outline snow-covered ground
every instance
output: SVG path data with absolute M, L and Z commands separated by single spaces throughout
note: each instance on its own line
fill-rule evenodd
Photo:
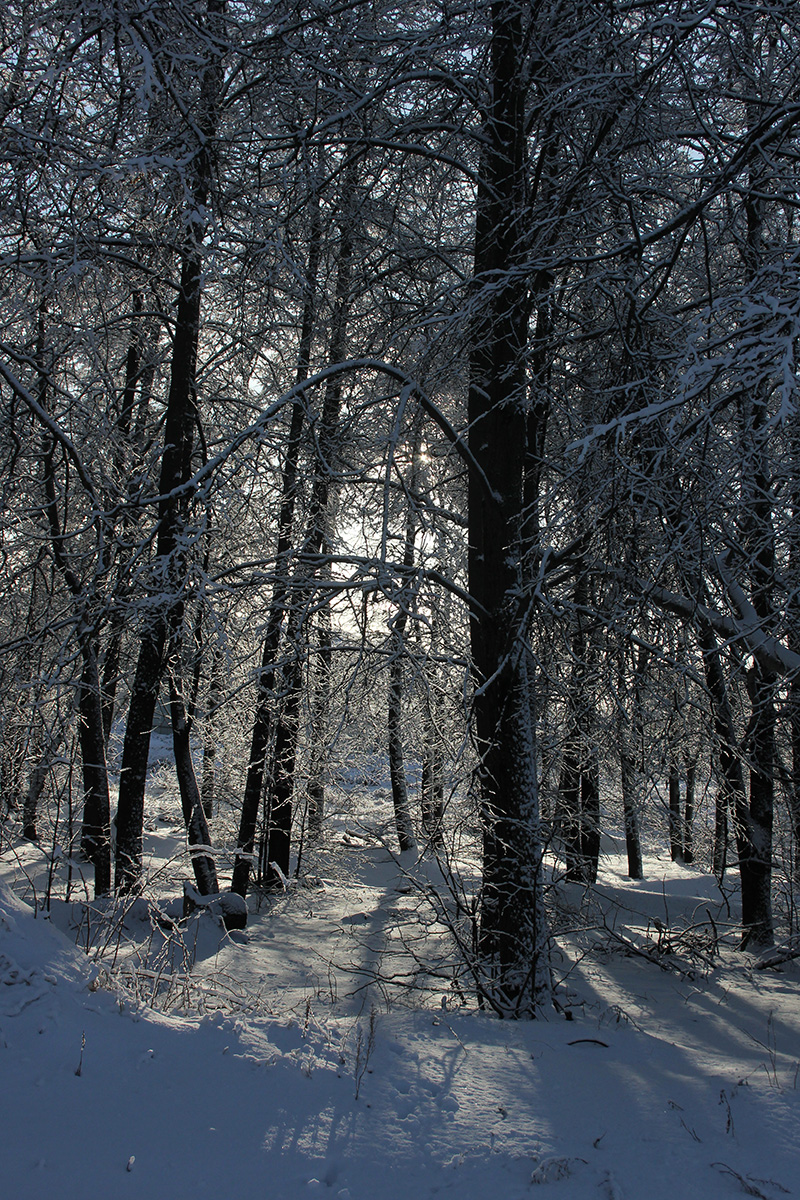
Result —
M 231 1195 L 286 1200 L 317 1195 L 349 1200 L 512 1199 L 527 1197 L 681 1200 L 800 1194 L 800 969 L 794 961 L 764 972 L 726 946 L 714 956 L 711 919 L 724 934 L 728 907 L 712 879 L 653 856 L 646 861 L 647 882 L 630 883 L 619 855 L 607 853 L 595 897 L 564 888 L 557 916 L 560 1010 L 534 1022 L 504 1022 L 477 1010 L 449 953 L 447 937 L 421 899 L 420 890 L 437 880 L 435 865 L 397 860 L 370 834 L 334 822 L 324 846 L 306 858 L 306 882 L 253 911 L 246 932 L 229 934 L 208 914 L 175 925 L 184 861 L 171 858 L 180 842 L 180 824 L 162 797 L 150 816 L 150 887 L 158 907 L 141 900 L 115 912 L 85 911 L 78 886 L 64 903 L 63 868 L 52 891 L 50 918 L 20 898 L 42 903 L 44 858 L 29 848 L 6 853 L 0 864 L 0 1195 L 15 1200 L 60 1200 L 97 1195 L 113 1200 L 224 1200 Z

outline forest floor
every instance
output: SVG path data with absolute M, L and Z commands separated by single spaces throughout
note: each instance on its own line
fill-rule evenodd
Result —
M 44 912 L 49 860 L 31 845 L 9 846 L 0 858 L 0 1172 L 3 1195 L 17 1200 L 64 1200 L 98 1194 L 112 1200 L 226 1200 L 227 1196 L 287 1200 L 317 1195 L 349 1200 L 515 1200 L 538 1196 L 569 1200 L 673 1200 L 800 1195 L 800 965 L 791 961 L 764 971 L 732 948 L 735 896 L 724 896 L 707 875 L 651 855 L 643 883 L 626 879 L 624 859 L 609 845 L 594 895 L 561 887 L 555 955 L 560 1008 L 533 1022 L 502 1021 L 477 1009 L 443 927 L 424 899 L 431 886 L 447 891 L 435 863 L 393 856 L 380 838 L 389 818 L 386 795 L 379 792 L 362 823 L 334 814 L 322 845 L 306 855 L 304 882 L 252 906 L 247 930 L 229 935 L 209 912 L 180 921 L 180 885 L 187 872 L 177 800 L 162 787 L 148 799 L 148 897 L 122 907 L 83 904 L 75 879 L 65 901 L 66 859 L 59 864 Z

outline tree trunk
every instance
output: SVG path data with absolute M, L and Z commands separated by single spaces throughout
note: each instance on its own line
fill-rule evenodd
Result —
M 84 814 L 82 834 L 82 848 L 95 867 L 95 895 L 106 895 L 111 889 L 110 803 L 106 757 L 106 742 L 103 723 L 102 700 L 96 653 L 92 644 L 84 647 L 84 659 L 79 702 L 79 736 L 83 769 L 84 797 Z
M 565 878 L 569 882 L 581 882 L 583 878 L 581 856 L 581 775 L 579 750 L 574 732 L 567 740 L 563 750 L 559 783 L 558 804 L 561 834 L 564 845 L 566 868 Z
M 289 558 L 292 546 L 299 455 L 306 408 L 305 398 L 301 398 L 293 405 L 282 473 L 276 561 L 276 574 L 263 643 L 255 711 L 231 889 L 243 897 L 247 894 L 254 851 L 258 816 L 264 789 L 264 775 L 272 734 L 272 710 L 277 670 L 277 662 L 289 591 Z M 318 194 L 312 194 L 312 206 L 309 251 L 305 280 L 305 294 L 295 384 L 301 384 L 308 378 L 311 348 L 317 308 L 317 280 L 321 243 Z
M 282 887 L 281 874 L 289 875 L 294 782 L 303 670 L 303 639 L 301 634 L 317 568 L 312 566 L 305 578 L 290 589 L 292 608 L 287 627 L 287 642 L 290 658 L 285 673 L 285 695 L 275 730 L 274 769 L 272 773 L 266 855 L 266 887 Z M 317 453 L 306 529 L 300 556 L 312 563 L 329 541 L 328 513 L 333 467 L 337 453 L 337 440 L 341 402 L 341 382 L 334 374 L 326 385 L 317 435 Z M 356 168 L 352 164 L 346 172 L 341 201 L 340 245 L 337 266 L 334 308 L 327 361 L 332 364 L 343 361 L 346 351 L 346 334 L 351 295 L 351 280 L 354 246 L 354 218 L 352 208 L 356 182 Z
M 330 617 L 330 611 L 326 606 L 320 615 L 321 624 L 318 634 L 319 643 L 315 676 L 315 687 L 311 717 L 311 740 L 309 774 L 307 791 L 308 803 L 308 833 L 313 842 L 321 836 L 325 807 L 325 777 L 327 761 L 328 720 L 330 705 L 332 658 L 332 647 Z
M 116 609 L 112 612 L 105 644 L 101 685 L 102 689 L 102 720 L 106 751 L 108 748 L 113 722 L 124 626 L 122 609 Z
M 680 776 L 676 763 L 670 763 L 668 780 L 669 798 L 669 837 L 671 858 L 673 862 L 683 862 L 682 814 L 681 809 Z
M 433 714 L 435 710 L 435 699 L 430 695 L 430 685 L 425 705 L 423 754 L 420 797 L 422 830 L 430 846 L 437 852 L 444 847 L 444 793 L 441 736 Z
M 686 771 L 685 811 L 683 829 L 683 849 L 684 863 L 688 865 L 692 864 L 694 860 L 693 848 L 694 832 L 693 828 L 695 808 L 696 764 L 694 760 L 687 761 Z
M 403 564 L 403 580 L 397 594 L 397 612 L 390 622 L 390 643 L 391 649 L 387 720 L 388 754 L 396 829 L 401 852 L 417 850 L 410 809 L 404 763 L 402 735 L 402 713 L 404 682 L 404 660 L 407 656 L 405 640 L 409 611 L 408 606 L 412 599 L 411 580 L 415 562 L 416 527 L 412 499 L 418 487 L 418 462 L 421 429 L 417 423 L 412 434 L 411 461 L 408 489 L 409 497 L 404 540 Z
M 156 614 L 143 632 L 131 691 L 121 765 L 117 819 L 115 886 L 122 893 L 138 889 L 142 869 L 144 802 L 150 739 L 162 672 L 163 653 L 166 641 L 166 621 Z
M 648 651 L 640 649 L 633 665 L 633 677 L 630 689 L 630 714 L 623 706 L 622 699 L 628 689 L 625 674 L 625 659 L 624 648 L 619 652 L 617 666 L 617 735 L 623 808 L 623 816 L 629 877 L 636 880 L 643 879 L 643 865 L 640 830 L 640 798 L 638 781 L 640 773 L 637 765 L 641 760 L 643 744 L 643 725 L 641 683 L 645 673 L 649 656 Z
M 635 760 L 622 744 L 619 749 L 624 828 L 626 844 L 627 861 L 629 878 L 636 880 L 643 879 L 643 865 L 638 812 L 638 792 L 635 781 L 637 776 Z
M 46 515 L 54 561 L 76 605 L 77 639 L 82 665 L 78 704 L 79 738 L 81 747 L 84 806 L 82 845 L 95 870 L 95 895 L 104 895 L 111 889 L 110 862 L 111 848 L 110 825 L 110 803 L 96 643 L 96 620 L 87 594 L 93 589 L 86 587 L 70 565 L 58 499 L 55 469 L 55 440 L 48 432 L 42 440 L 43 479 Z M 39 370 L 38 398 L 42 409 L 47 410 L 49 376 L 45 359 L 46 340 L 45 307 L 43 302 L 39 311 L 37 343 L 37 363 Z M 26 803 L 26 828 L 35 831 L 35 808 Z
M 728 789 L 723 779 L 718 782 L 715 798 L 715 814 L 714 837 L 712 852 L 712 871 L 719 883 L 723 881 L 727 865 L 728 839 Z
M 287 630 L 287 650 L 293 657 L 284 673 L 285 695 L 280 715 L 276 725 L 273 765 L 268 794 L 268 825 L 266 833 L 265 868 L 264 886 L 268 889 L 281 889 L 290 875 L 291 863 L 291 838 L 293 818 L 293 799 L 300 711 L 302 695 L 303 656 L 299 642 L 301 635 L 298 613 L 292 612 Z
M 581 775 L 581 799 L 582 821 L 581 855 L 585 883 L 592 885 L 596 882 L 598 873 L 601 838 L 600 817 L 600 798 L 599 753 L 597 747 L 592 747 Z
M 402 630 L 395 625 L 392 636 L 393 654 L 390 666 L 387 721 L 389 767 L 396 829 L 401 853 L 417 849 L 411 817 L 405 771 L 401 727 L 403 688 L 403 647 Z M 398 624 L 405 614 L 401 613 L 397 620 Z
M 206 704 L 206 712 L 203 733 L 203 763 L 201 793 L 203 811 L 207 820 L 211 820 L 213 816 L 216 787 L 217 717 L 222 691 L 220 679 L 222 668 L 222 655 L 218 648 L 214 648 L 212 652 L 211 677 L 209 683 Z
M 748 804 L 740 754 L 736 741 L 727 687 L 714 632 L 706 623 L 700 623 L 699 636 L 707 687 L 711 697 L 720 768 L 723 811 L 732 811 L 742 885 L 742 944 L 764 945 L 772 936 L 771 884 L 771 857 L 765 857 L 765 843 L 755 817 L 751 813 L 751 801 L 761 799 L 758 793 L 759 781 L 756 777 L 756 794 Z M 770 754 L 769 735 L 772 727 L 771 719 L 766 722 L 767 747 L 756 747 L 757 753 Z M 771 778 L 766 778 L 767 802 L 769 803 Z
M 165 663 L 166 643 L 178 640 L 183 616 L 182 596 L 185 568 L 180 536 L 183 526 L 182 506 L 174 492 L 189 479 L 196 416 L 194 390 L 200 317 L 202 257 L 199 248 L 184 251 L 178 309 L 174 339 L 160 479 L 159 527 L 153 576 L 160 581 L 165 591 L 157 596 L 159 607 L 146 622 L 140 636 L 140 647 L 132 689 L 122 754 L 117 821 L 116 886 L 122 893 L 138 889 L 142 867 L 142 839 L 146 777 L 153 720 Z
M 144 623 L 132 690 L 122 756 L 117 823 L 116 886 L 122 893 L 137 890 L 141 882 L 144 799 L 152 724 L 168 645 L 174 661 L 180 656 L 186 563 L 182 538 L 187 500 L 176 493 L 190 478 L 197 412 L 196 377 L 203 285 L 205 224 L 203 218 L 214 176 L 210 148 L 216 133 L 218 106 L 222 82 L 221 50 L 216 46 L 204 68 L 197 120 L 199 139 L 194 151 L 189 205 L 185 213 L 185 241 L 180 253 L 181 269 L 159 483 L 159 524 L 153 575 L 157 608 Z M 207 0 L 206 11 L 209 31 L 216 39 L 225 15 L 225 0 Z
M 560 804 L 563 814 L 563 831 L 568 881 L 592 884 L 596 881 L 599 859 L 600 833 L 599 779 L 599 754 L 592 741 L 594 719 L 594 704 L 590 691 L 590 679 L 593 667 L 590 661 L 590 639 L 585 628 L 584 612 L 589 600 L 588 578 L 585 572 L 580 572 L 576 579 L 574 597 L 576 623 L 572 639 L 572 670 L 567 701 L 567 730 L 561 776 Z
M 170 681 L 170 710 L 174 756 L 184 819 L 192 864 L 199 893 L 203 895 L 213 895 L 219 891 L 214 857 L 209 853 L 211 839 L 193 764 L 189 729 L 184 704 L 173 677 Z
M 742 947 L 750 946 L 760 949 L 772 945 L 774 940 L 771 892 L 772 858 L 772 834 L 774 803 L 775 718 L 774 700 L 774 676 L 755 663 L 749 673 L 748 688 L 751 692 L 753 712 L 750 751 L 750 791 L 748 820 L 741 830 L 739 838 L 740 868 L 742 887 Z
M 39 800 L 42 794 L 50 765 L 49 760 L 45 758 L 35 764 L 30 773 L 28 784 L 23 806 L 23 838 L 34 842 L 38 841 L 37 821 Z
M 483 822 L 483 882 L 480 907 L 481 1001 L 507 1016 L 532 1016 L 551 996 L 547 925 L 544 906 L 543 853 L 530 657 L 527 645 L 528 613 L 524 600 L 523 533 L 527 443 L 536 443 L 542 430 L 530 420 L 525 365 L 529 305 L 524 274 L 520 270 L 525 232 L 525 122 L 524 39 L 520 6 L 502 0 L 492 7 L 490 106 L 483 129 L 484 150 L 476 220 L 475 257 L 476 316 L 473 323 L 468 408 L 470 450 L 475 464 L 469 475 L 469 571 L 471 647 L 475 679 L 474 722 Z
M 742 903 L 743 945 L 760 949 L 774 944 L 771 889 L 774 794 L 776 676 L 756 660 L 748 672 L 747 685 L 751 703 L 750 776 L 748 823 L 738 820 Z M 769 417 L 768 390 L 760 383 L 742 397 L 742 486 L 744 502 L 745 550 L 750 577 L 751 602 L 762 631 L 769 632 L 774 625 L 775 539 L 772 516 L 774 482 L 770 476 L 768 446 L 773 433 Z M 771 170 L 756 145 L 749 152 L 748 186 L 742 201 L 747 232 L 741 252 L 748 283 L 754 280 L 765 262 L 764 228 L 768 195 L 771 189 Z M 759 70 L 759 55 L 755 43 L 755 13 L 746 10 L 742 17 L 741 51 L 747 72 Z M 755 130 L 762 119 L 761 98 L 750 94 L 745 102 L 748 129 Z

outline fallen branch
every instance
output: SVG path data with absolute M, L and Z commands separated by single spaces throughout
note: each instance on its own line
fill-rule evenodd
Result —
M 760 960 L 754 964 L 754 969 L 761 970 L 777 966 L 789 961 L 800 958 L 800 947 L 795 947 L 776 951 L 767 958 Z

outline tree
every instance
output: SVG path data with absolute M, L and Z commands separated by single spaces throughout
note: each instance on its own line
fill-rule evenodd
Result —
M 527 594 L 522 571 L 527 558 L 525 537 L 526 446 L 540 438 L 546 412 L 528 414 L 525 353 L 528 335 L 529 298 L 522 268 L 527 248 L 522 218 L 526 208 L 526 32 L 518 5 L 500 2 L 491 9 L 488 101 L 482 133 L 484 146 L 475 230 L 475 292 L 468 419 L 473 466 L 469 482 L 471 645 L 476 681 L 474 708 L 484 838 L 481 925 L 481 944 L 488 971 L 487 999 L 505 1013 L 532 1014 L 550 990 L 542 862 L 543 851 L 539 808 L 535 732 L 531 717 L 531 664 L 527 642 Z
M 187 118 L 191 167 L 179 254 L 180 274 L 159 482 L 158 530 L 153 577 L 157 582 L 156 603 L 143 628 L 128 712 L 122 762 L 117 820 L 116 887 L 126 892 L 139 886 L 142 858 L 142 829 L 149 743 L 162 672 L 168 670 L 174 749 L 184 815 L 191 845 L 201 848 L 191 857 L 201 895 L 218 891 L 214 861 L 206 852 L 210 838 L 192 761 L 180 673 L 181 644 L 184 610 L 186 501 L 180 490 L 191 477 L 194 432 L 197 419 L 197 359 L 200 328 L 206 211 L 213 182 L 212 142 L 215 136 L 221 83 L 225 0 L 208 0 L 205 27 L 199 23 L 200 44 L 205 58 L 198 90 Z

